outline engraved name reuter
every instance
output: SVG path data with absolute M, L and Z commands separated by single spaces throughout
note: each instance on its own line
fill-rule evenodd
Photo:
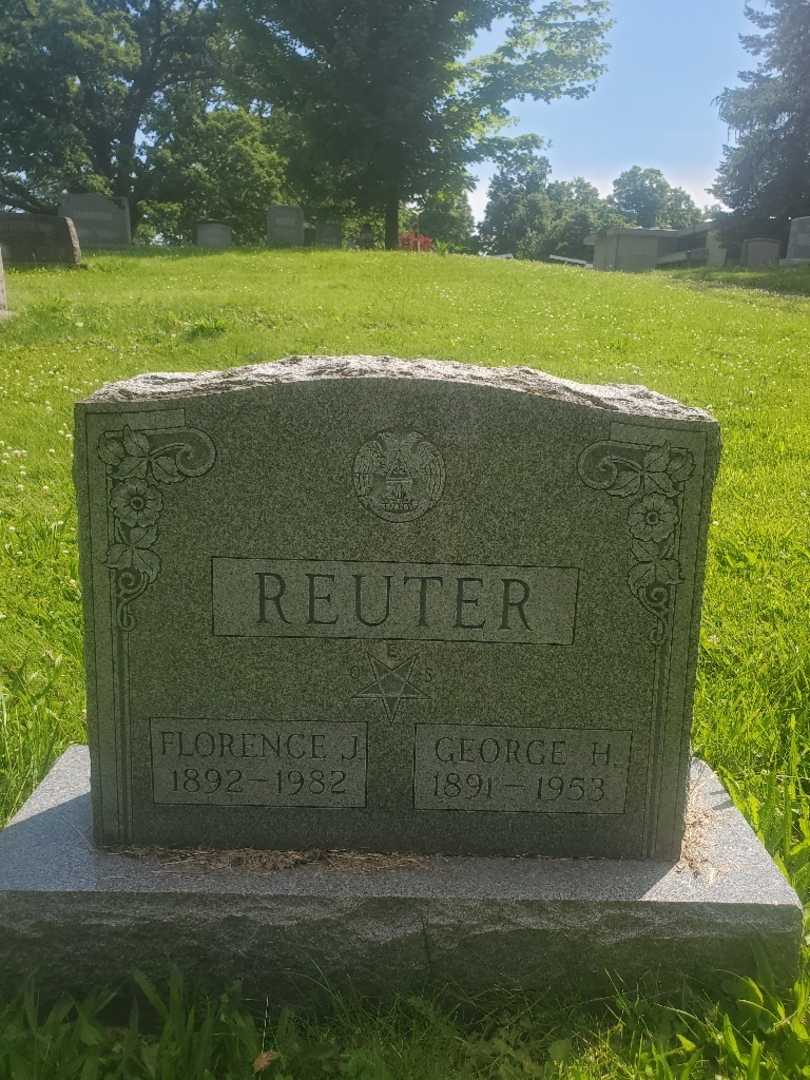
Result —
M 418 431 L 385 430 L 379 433 L 360 448 L 354 460 L 353 475 L 355 490 L 362 505 L 381 519 L 392 522 L 407 522 L 421 517 L 438 502 L 444 491 L 446 471 L 442 456 L 434 445 Z

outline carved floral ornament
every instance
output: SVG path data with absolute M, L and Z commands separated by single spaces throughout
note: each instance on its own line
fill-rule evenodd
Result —
M 585 483 L 612 496 L 631 499 L 625 518 L 634 560 L 628 574 L 628 587 L 643 608 L 655 616 L 656 624 L 650 636 L 656 646 L 665 640 L 669 632 L 674 587 L 683 581 L 678 553 L 678 535 L 685 485 L 696 469 L 691 451 L 673 446 L 668 442 L 653 446 L 614 442 L 598 442 L 587 448 L 579 459 L 579 473 Z
M 161 569 L 160 557 L 154 549 L 159 537 L 158 522 L 164 507 L 164 494 L 160 487 L 178 483 L 189 477 L 199 477 L 210 470 L 217 454 L 207 433 L 191 428 L 133 430 L 127 425 L 121 430 L 103 432 L 98 441 L 98 455 L 107 466 L 109 519 L 111 542 L 106 552 L 105 565 L 115 573 L 115 612 L 117 625 L 123 630 L 132 630 L 135 621 L 128 606 L 157 579 Z

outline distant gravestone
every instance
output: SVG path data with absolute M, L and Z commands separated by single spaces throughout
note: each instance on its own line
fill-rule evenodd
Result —
M 115 250 L 127 248 L 131 242 L 130 218 L 128 201 L 124 198 L 111 198 L 98 193 L 68 193 L 63 198 L 59 212 L 69 217 L 74 221 L 80 242 L 85 249 Z
M 362 224 L 358 232 L 356 240 L 356 246 L 362 250 L 370 250 L 374 248 L 375 244 L 375 240 L 373 228 L 368 222 Z
M 722 242 L 721 232 L 717 229 L 710 229 L 706 234 L 706 266 L 714 268 L 720 268 L 726 265 L 727 259 L 727 251 Z
M 442 853 L 673 858 L 680 851 L 689 768 L 689 734 L 709 504 L 719 453 L 718 426 L 710 416 L 638 387 L 579 386 L 525 368 L 497 371 L 448 363 L 361 358 L 299 358 L 268 365 L 200 375 L 154 374 L 106 387 L 77 406 L 76 461 L 87 638 L 89 704 L 96 835 L 104 843 L 221 847 L 338 848 Z
M 779 262 L 780 242 L 772 238 L 748 238 L 742 242 L 742 263 L 746 268 L 753 269 L 775 265 Z
M 226 249 L 232 247 L 232 228 L 226 224 L 214 222 L 201 222 L 195 226 L 195 245 L 216 249 Z
M 343 243 L 342 228 L 342 223 L 339 221 L 329 221 L 327 222 L 319 222 L 316 226 L 315 243 L 317 247 L 324 248 L 341 248 Z
M 791 222 L 787 253 L 785 262 L 796 263 L 810 261 L 810 216 L 794 218 Z
M 303 208 L 296 206 L 277 204 L 270 207 L 267 212 L 267 236 L 268 244 L 272 247 L 303 247 L 305 243 L 305 226 Z
M 3 318 L 8 313 L 7 296 L 5 280 L 5 276 L 2 255 L 2 250 L 0 250 L 0 318 Z
M 0 248 L 7 266 L 32 266 L 58 264 L 69 265 L 78 265 L 81 259 L 81 251 L 74 224 L 69 218 L 55 215 L 34 214 L 0 213 Z

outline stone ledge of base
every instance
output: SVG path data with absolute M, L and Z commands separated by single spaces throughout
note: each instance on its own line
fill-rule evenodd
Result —
M 74 746 L 65 751 L 8 827 L 0 832 L 0 898 L 35 896 L 109 898 L 110 904 L 133 894 L 185 895 L 190 903 L 218 897 L 249 902 L 251 897 L 277 900 L 406 899 L 556 905 L 670 907 L 729 909 L 800 927 L 802 909 L 798 898 L 708 765 L 695 760 L 691 769 L 692 798 L 686 844 L 678 864 L 650 860 L 493 856 L 392 855 L 312 850 L 308 852 L 186 852 L 133 849 L 110 851 L 93 847 L 90 799 L 89 755 L 87 746 Z

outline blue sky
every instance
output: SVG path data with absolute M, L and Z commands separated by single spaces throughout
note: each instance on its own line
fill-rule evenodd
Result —
M 556 180 L 582 175 L 607 195 L 615 176 L 633 165 L 660 168 L 673 185 L 684 187 L 701 207 L 715 201 L 703 190 L 711 184 L 727 134 L 712 100 L 727 86 L 736 85 L 738 70 L 753 66 L 753 59 L 739 45 L 738 35 L 753 28 L 743 14 L 744 0 L 611 0 L 613 26 L 606 63 L 608 69 L 592 95 L 580 101 L 558 101 L 549 105 L 529 101 L 512 103 L 510 110 L 519 123 L 505 134 L 535 132 L 552 143 L 547 152 Z M 492 168 L 487 164 L 475 170 L 480 182 L 470 199 L 476 218 L 482 215 Z M 498 42 L 497 30 L 478 39 L 475 51 L 486 51 Z

